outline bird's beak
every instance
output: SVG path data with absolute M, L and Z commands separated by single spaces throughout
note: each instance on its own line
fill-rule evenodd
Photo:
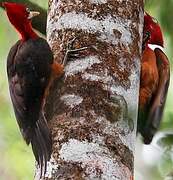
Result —
M 40 12 L 34 11 L 30 11 L 28 17 L 29 20 L 36 16 L 37 16 L 41 13 Z

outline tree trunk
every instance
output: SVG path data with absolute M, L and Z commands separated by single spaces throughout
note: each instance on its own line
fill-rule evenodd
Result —
M 69 60 L 65 68 L 65 73 L 61 80 L 56 80 L 52 86 L 45 110 L 52 134 L 53 142 L 53 151 L 51 159 L 48 165 L 48 169 L 45 179 L 51 180 L 70 179 L 80 180 L 84 179 L 129 180 L 133 178 L 134 158 L 134 150 L 136 134 L 136 123 L 138 108 L 138 97 L 142 40 L 143 18 L 143 0 L 88 0 L 84 1 L 78 0 L 50 0 L 48 17 L 47 30 L 48 41 L 54 53 L 56 61 L 61 62 L 64 58 L 69 40 L 76 37 L 74 48 L 89 47 L 88 49 L 80 52 L 78 57 Z

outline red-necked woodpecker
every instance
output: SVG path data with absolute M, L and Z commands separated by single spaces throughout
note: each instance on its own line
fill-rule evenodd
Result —
M 57 78 L 62 76 L 64 72 L 64 64 L 59 64 L 54 62 L 52 52 L 46 40 L 40 37 L 36 33 L 32 28 L 31 22 L 31 18 L 39 14 L 38 12 L 32 12 L 24 5 L 16 3 L 5 2 L 1 4 L 5 9 L 10 22 L 20 34 L 21 38 L 11 49 L 8 55 L 7 62 L 7 70 L 9 85 L 9 89 L 14 110 L 17 121 L 22 135 L 27 144 L 31 144 L 34 155 L 36 160 L 41 168 L 41 176 L 46 173 L 47 162 L 50 158 L 52 149 L 52 145 L 51 134 L 48 127 L 47 122 L 44 116 L 43 111 L 44 102 L 49 90 L 51 84 L 53 79 L 53 74 Z
M 140 88 L 139 101 L 138 124 L 138 132 L 140 132 L 144 139 L 144 144 L 148 144 L 151 142 L 154 135 L 158 129 L 161 121 L 164 107 L 167 95 L 168 88 L 170 79 L 170 71 L 169 62 L 167 57 L 160 48 L 151 49 L 150 45 L 157 45 L 163 47 L 163 37 L 162 32 L 160 26 L 156 20 L 148 14 L 146 13 L 144 17 L 143 41 L 143 52 L 141 64 L 141 71 Z

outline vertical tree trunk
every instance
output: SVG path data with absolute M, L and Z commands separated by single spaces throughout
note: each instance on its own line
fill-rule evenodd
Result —
M 134 158 L 134 150 L 136 134 L 136 123 L 138 107 L 138 96 L 141 52 L 143 21 L 143 0 L 67 0 L 50 0 L 49 4 L 48 23 L 47 22 L 48 41 L 54 53 L 56 61 L 62 61 L 66 52 L 67 45 L 69 40 L 77 37 L 74 44 L 75 48 L 89 46 L 90 48 L 80 53 L 80 57 L 75 58 L 67 63 L 64 76 L 61 81 L 55 81 L 50 93 L 47 103 L 46 110 L 47 117 L 52 132 L 53 142 L 53 150 L 52 157 L 49 163 L 45 179 L 51 180 L 60 179 L 85 179 L 128 180 L 133 178 Z

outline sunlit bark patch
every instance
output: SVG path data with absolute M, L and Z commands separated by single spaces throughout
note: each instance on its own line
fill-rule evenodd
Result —
M 95 4 L 103 4 L 107 3 L 107 0 L 89 0 L 90 3 Z
M 55 29 L 57 30 L 64 29 L 73 29 L 80 30 L 84 31 L 88 33 L 95 33 L 100 34 L 97 38 L 102 41 L 105 42 L 111 43 L 115 45 L 116 44 L 121 43 L 125 45 L 129 45 L 132 41 L 132 39 L 130 29 L 131 20 L 125 20 L 119 17 L 112 17 L 111 15 L 107 15 L 104 19 L 105 20 L 98 20 L 88 17 L 87 14 L 81 13 L 77 13 L 73 11 L 72 11 L 61 16 L 58 21 L 50 21 L 50 26 Z
M 91 65 L 98 64 L 101 62 L 98 58 L 97 56 L 87 56 L 89 57 L 82 58 L 72 61 L 71 61 L 66 65 L 65 70 L 65 74 L 66 78 L 68 76 L 75 75 L 75 74 L 84 72 L 85 70 L 90 68 L 93 66 Z
M 70 106 L 70 108 L 74 108 L 75 106 L 80 104 L 81 102 L 82 104 L 83 98 L 74 94 L 67 94 L 62 96 L 61 97 L 60 99 L 68 106 Z
M 85 170 L 85 172 L 83 172 L 89 176 L 87 177 L 92 179 L 95 178 L 116 180 L 118 179 L 125 180 L 130 179 L 131 174 L 130 170 L 122 164 L 117 162 L 117 163 L 113 160 L 111 156 L 112 156 L 108 149 L 105 147 L 99 146 L 98 144 L 94 143 L 90 143 L 86 141 L 82 141 L 82 142 L 75 139 L 69 139 L 69 141 L 68 142 L 63 144 L 60 150 L 60 158 L 67 162 L 75 163 L 79 163 Z M 85 177 L 85 175 L 82 176 Z
M 52 156 L 51 158 L 47 165 L 47 173 L 46 171 L 45 177 L 50 178 L 52 177 L 52 174 L 54 174 L 58 168 L 60 166 L 58 165 L 57 165 L 55 160 Z

